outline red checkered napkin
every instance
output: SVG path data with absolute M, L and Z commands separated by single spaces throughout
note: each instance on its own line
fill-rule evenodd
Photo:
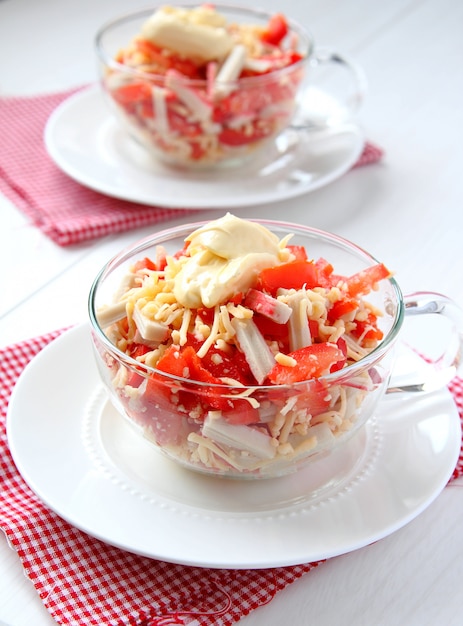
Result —
M 214 570 L 176 565 L 141 557 L 107 545 L 74 528 L 44 506 L 25 484 L 15 467 L 8 449 L 5 428 L 5 420 L 8 401 L 13 387 L 23 368 L 41 349 L 63 331 L 56 332 L 0 350 L 0 483 L 0 525 L 12 546 L 17 552 L 27 575 L 32 581 L 48 611 L 58 623 L 76 626 L 158 626 L 170 624 L 194 624 L 198 626 L 229 626 L 256 608 L 271 601 L 275 594 L 318 565 L 314 563 L 290 567 L 259 570 Z
M 58 244 L 63 246 L 133 229 L 195 212 L 187 209 L 180 210 L 142 205 L 108 197 L 81 185 L 70 178 L 59 169 L 49 157 L 43 142 L 43 133 L 49 115 L 59 104 L 78 90 L 74 89 L 66 92 L 30 97 L 0 98 L 0 189 L 33 223 Z M 365 165 L 378 161 L 382 156 L 382 150 L 368 142 L 356 165 Z

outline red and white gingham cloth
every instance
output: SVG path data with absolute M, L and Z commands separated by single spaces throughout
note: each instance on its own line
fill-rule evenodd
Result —
M 15 467 L 8 449 L 5 428 L 5 420 L 8 402 L 13 386 L 26 364 L 45 346 L 61 334 L 61 330 L 0 350 L 0 484 L 0 525 L 22 562 L 26 574 L 31 579 L 48 611 L 58 623 L 76 626 L 158 626 L 170 624 L 195 624 L 199 626 L 229 626 L 256 608 L 268 603 L 281 590 L 317 566 L 320 562 L 260 570 L 212 570 L 171 564 L 135 555 L 107 545 L 74 528 L 45 507 L 25 484 Z M 449 386 L 463 422 L 463 379 L 455 378 Z M 463 446 L 452 478 L 463 476 Z
M 212 570 L 171 564 L 135 555 L 102 543 L 70 525 L 44 506 L 24 482 L 16 469 L 7 445 L 5 422 L 7 407 L 12 388 L 25 365 L 52 340 L 59 336 L 62 331 L 55 332 L 0 350 L 0 526 L 6 534 L 10 544 L 17 552 L 27 575 L 31 579 L 48 611 L 58 623 L 76 626 L 158 626 L 170 624 L 229 626 L 254 609 L 271 601 L 275 594 L 319 564 L 313 563 L 291 567 L 260 570 Z
M 18 97 L 0 98 L 0 191 L 39 228 L 58 244 L 64 246 L 148 225 L 195 212 L 189 209 L 175 209 L 148 206 L 108 197 L 77 183 L 61 171 L 49 157 L 43 142 L 43 132 L 49 116 L 59 104 L 78 90 L 74 89 L 65 92 L 29 97 Z M 376 162 L 382 157 L 382 150 L 368 142 L 355 167 Z

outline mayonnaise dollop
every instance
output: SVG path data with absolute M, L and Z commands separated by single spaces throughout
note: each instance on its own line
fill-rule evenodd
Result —
M 281 264 L 287 257 L 288 251 L 281 244 L 277 236 L 262 225 L 254 222 L 246 221 L 228 213 L 223 217 L 209 223 L 193 232 L 186 240 L 189 244 L 190 256 L 174 279 L 173 293 L 178 302 L 187 308 L 212 307 L 226 302 L 239 292 L 245 293 L 254 282 L 259 272 L 263 269 Z
M 221 60 L 227 56 L 233 47 L 234 41 L 227 31 L 225 18 L 215 11 L 213 7 L 204 6 L 188 9 L 165 6 L 158 9 L 144 24 L 141 31 L 142 36 L 159 46 L 189 58 L 204 62 L 215 60 Z

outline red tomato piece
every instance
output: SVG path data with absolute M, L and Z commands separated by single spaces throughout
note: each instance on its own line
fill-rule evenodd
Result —
M 238 293 L 231 297 L 230 298 L 229 302 L 231 302 L 236 306 L 238 306 L 243 300 L 244 296 L 242 292 L 238 292 Z
M 361 338 L 361 344 L 365 345 L 366 342 L 373 341 L 373 342 L 381 340 L 383 337 L 383 332 L 378 328 L 377 324 L 377 320 L 376 316 L 372 313 L 370 313 L 365 321 L 355 320 L 356 327 L 350 332 L 354 337 Z
M 352 297 L 369 293 L 375 286 L 380 281 L 391 276 L 390 272 L 381 262 L 375 265 L 360 271 L 346 279 L 347 291 Z
M 288 24 L 284 15 L 280 13 L 278 13 L 271 16 L 265 30 L 260 36 L 261 40 L 272 45 L 277 46 L 284 38 L 288 32 Z
M 344 358 L 340 360 L 331 366 L 330 371 L 331 372 L 339 371 L 341 369 L 346 365 L 347 361 L 347 344 L 344 338 L 342 336 L 337 340 L 336 344 L 342 353 Z
M 313 344 L 289 353 L 289 356 L 293 358 L 297 361 L 297 365 L 293 367 L 282 365 L 278 363 L 272 369 L 268 377 L 271 382 L 275 384 L 292 384 L 298 382 L 317 378 L 329 372 L 333 366 L 340 361 L 344 361 L 345 357 L 342 351 L 335 343 L 321 343 Z
M 155 264 L 152 260 L 147 257 L 144 257 L 146 258 L 137 261 L 134 265 L 133 271 L 136 272 L 143 269 L 154 270 L 158 269 L 157 268 Z
M 264 74 L 269 74 L 275 71 L 295 64 L 303 59 L 303 55 L 294 51 L 283 51 L 275 48 L 270 55 L 260 57 L 260 60 L 267 61 L 267 68 L 262 71 L 253 70 L 249 68 L 245 68 L 241 71 L 240 78 L 260 76 Z M 293 87 L 299 83 L 302 78 L 302 75 L 294 73 L 295 74 L 288 74 L 287 78 L 293 83 Z M 285 86 L 288 88 L 289 84 Z
M 234 424 L 238 424 L 247 425 L 259 422 L 260 417 L 257 409 L 253 408 L 247 400 L 241 399 L 234 399 L 230 401 L 234 404 L 232 409 L 226 411 L 223 415 L 227 422 Z
M 272 132 L 272 125 L 264 124 L 258 124 L 255 122 L 251 122 L 244 127 L 246 128 L 237 128 L 225 127 L 218 135 L 218 141 L 224 145 L 235 147 L 245 145 L 259 140 L 264 138 Z
M 354 299 L 342 299 L 344 300 L 339 300 L 333 303 L 332 307 L 329 309 L 327 317 L 330 324 L 332 324 L 337 320 L 346 315 L 355 311 L 358 307 L 358 302 Z
M 171 130 L 176 132 L 185 137 L 196 137 L 200 136 L 203 132 L 199 123 L 189 121 L 185 116 L 181 115 L 176 111 L 169 107 L 168 106 L 167 114 L 169 126 Z
M 236 347 L 230 345 L 230 351 L 226 352 L 212 345 L 203 358 L 197 357 L 201 367 L 208 371 L 215 379 L 217 384 L 221 384 L 220 377 L 226 377 L 234 379 L 245 385 L 255 385 L 256 381 L 252 374 L 244 354 L 239 351 Z M 203 342 L 197 339 L 190 333 L 187 340 L 189 347 L 190 345 L 196 353 L 200 348 Z M 203 309 L 205 312 L 214 311 L 211 309 Z
M 156 46 L 153 42 L 142 39 L 136 39 L 135 44 L 138 52 L 144 56 L 144 64 L 151 66 L 148 71 L 157 74 L 164 74 L 169 70 L 173 68 L 185 76 L 191 78 L 200 78 L 199 68 L 192 60 L 178 56 L 160 47 Z
M 297 406 L 301 408 L 306 408 L 312 416 L 316 416 L 326 411 L 329 407 L 331 399 L 328 388 L 320 381 L 315 378 L 310 384 L 308 390 L 298 395 Z
M 201 72 L 199 67 L 191 60 L 186 58 L 182 58 L 175 55 L 171 55 L 170 60 L 170 69 L 173 69 L 185 76 L 192 79 L 197 79 L 204 78 Z
M 204 407 L 201 396 L 196 387 L 189 388 L 187 383 L 183 383 L 181 390 L 178 384 L 159 374 L 155 373 L 148 379 L 144 397 L 147 402 L 154 404 L 164 401 L 171 404 L 170 409 L 171 413 L 182 412 L 187 414 L 194 413 L 197 418 L 204 419 L 206 411 L 212 407 Z M 197 361 L 200 361 L 193 348 L 189 346 L 183 349 L 172 345 L 165 352 L 155 367 L 162 372 L 194 381 L 205 382 L 208 373 L 199 372 Z
M 138 59 L 140 54 L 144 57 L 140 64 L 154 66 L 152 70 L 153 72 L 163 74 L 169 67 L 169 63 L 168 56 L 162 53 L 162 49 L 149 40 L 137 39 L 134 43 L 138 54 L 137 55 Z
M 189 367 L 189 362 L 188 358 L 189 354 L 186 349 L 182 351 L 177 346 L 171 345 L 166 350 L 156 365 L 156 369 L 172 375 L 184 378 L 190 378 Z M 194 350 L 191 347 L 190 350 Z
M 225 419 L 230 414 L 235 422 L 240 419 L 242 423 L 250 418 L 249 403 L 239 398 L 235 399 L 225 396 L 223 383 L 218 376 L 227 376 L 236 379 L 244 384 L 256 384 L 245 361 L 244 356 L 240 356 L 237 350 L 231 357 L 216 349 L 211 348 L 204 359 L 199 358 L 192 344 L 183 348 L 169 347 L 159 361 L 156 368 L 161 371 L 202 383 L 208 383 L 212 386 L 202 385 L 198 386 L 190 391 L 186 389 L 179 392 L 179 403 L 188 409 L 192 408 L 198 414 L 198 404 L 201 408 L 202 419 L 209 410 L 219 410 L 223 412 Z M 150 378 L 149 393 L 156 391 L 156 382 L 160 380 L 159 374 Z M 214 361 L 213 354 L 220 354 L 222 363 Z M 241 409 L 246 409 L 245 414 L 240 417 Z M 214 369 L 217 375 L 210 370 Z M 255 413 L 252 418 L 255 422 Z
M 253 314 L 253 320 L 259 330 L 264 337 L 265 338 L 270 341 L 277 341 L 281 345 L 285 345 L 289 350 L 288 337 L 288 324 L 280 324 L 268 318 L 257 313 Z M 317 332 L 318 330 L 318 324 L 317 326 Z
M 190 155 L 188 156 L 194 160 L 199 160 L 204 157 L 207 151 L 203 146 L 201 142 L 201 140 L 196 140 L 192 139 L 192 140 L 188 142 L 190 146 Z
M 333 273 L 334 269 L 332 265 L 328 261 L 321 257 L 315 261 L 316 268 L 317 268 L 320 286 L 324 287 L 329 288 L 333 285 Z
M 200 402 L 199 396 L 193 391 L 186 389 L 188 388 L 179 389 L 178 386 L 166 378 L 161 378 L 160 374 L 154 374 L 148 378 L 143 400 L 149 404 L 165 406 L 166 414 L 186 413 L 185 414 L 193 413 L 203 419 L 204 415 L 204 410 Z
M 151 350 L 152 349 L 143 344 L 137 343 L 132 343 L 132 344 L 128 346 L 126 351 L 128 355 L 134 359 L 136 359 L 141 356 L 145 354 Z
M 205 323 L 205 324 L 212 325 L 214 318 L 214 309 L 212 308 L 202 307 L 197 309 L 197 313 Z M 199 345 L 198 348 L 199 350 Z
M 187 435 L 186 424 L 187 415 L 191 412 L 201 410 L 197 397 L 193 393 L 180 392 L 173 395 L 171 383 L 153 375 L 146 380 L 146 387 L 143 396 L 136 402 L 121 393 L 121 399 L 128 413 L 133 419 L 144 427 L 149 427 L 151 435 L 159 445 L 178 443 Z
M 226 377 L 236 380 L 241 383 L 247 385 L 253 385 L 257 384 L 255 379 L 252 374 L 244 354 L 233 348 L 229 354 L 213 346 L 208 351 L 202 361 L 204 367 L 216 378 Z
M 228 96 L 218 101 L 214 108 L 212 115 L 213 121 L 219 123 L 223 123 L 233 119 L 238 116 L 251 116 L 255 117 L 264 109 L 279 102 L 292 99 L 294 96 L 296 86 L 289 83 L 283 83 L 276 81 L 266 83 L 265 88 L 252 87 L 248 86 L 236 91 L 231 92 Z
M 287 247 L 295 257 L 295 260 L 308 260 L 308 256 L 305 247 L 301 245 L 288 245 Z
M 149 84 L 145 82 L 133 82 L 121 86 L 111 91 L 112 95 L 118 104 L 129 109 L 134 107 L 135 105 L 151 101 L 151 88 Z
M 134 343 L 127 347 L 127 354 L 134 359 L 145 354 L 150 351 L 149 347 L 143 344 Z M 144 378 L 142 375 L 132 370 L 127 369 L 128 375 L 126 384 L 132 387 L 139 387 L 142 382 L 143 382 Z
M 275 296 L 279 288 L 290 289 L 301 289 L 304 285 L 309 289 L 319 286 L 319 282 L 317 269 L 314 263 L 310 261 L 300 260 L 262 270 L 258 278 L 258 284 L 261 289 Z
M 309 325 L 310 333 L 313 343 L 319 336 L 319 326 L 318 321 L 310 319 L 308 321 Z

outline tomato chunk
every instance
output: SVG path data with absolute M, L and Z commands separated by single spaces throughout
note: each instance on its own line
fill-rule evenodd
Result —
M 132 343 L 127 346 L 127 354 L 134 359 L 136 359 L 150 351 L 149 347 L 143 344 L 136 343 Z M 136 372 L 128 369 L 127 371 L 128 373 L 126 384 L 132 387 L 139 387 L 143 381 L 144 377 Z
M 295 260 L 308 260 L 308 258 L 306 250 L 304 246 L 300 245 L 287 245 L 287 247 L 295 257 Z
M 143 63 L 150 66 L 147 71 L 158 74 L 165 74 L 169 69 L 174 69 L 180 72 L 184 75 L 190 78 L 201 78 L 198 65 L 189 59 L 181 57 L 158 46 L 151 41 L 140 38 L 135 40 L 134 44 L 139 54 L 143 55 Z
M 288 289 L 301 289 L 304 285 L 309 289 L 318 286 L 319 282 L 317 268 L 313 262 L 304 260 L 296 260 L 289 263 L 265 269 L 259 274 L 258 281 L 259 288 L 275 296 L 279 288 Z
M 258 126 L 256 123 L 248 125 L 245 129 L 237 128 L 225 127 L 218 135 L 219 142 L 225 145 L 233 147 L 241 146 L 262 139 L 268 135 L 271 130 L 266 124 Z
M 380 280 L 390 277 L 391 273 L 381 262 L 375 265 L 360 271 L 346 279 L 347 290 L 349 295 L 353 297 L 368 294 Z
M 350 299 L 345 299 L 334 302 L 332 306 L 329 310 L 327 316 L 328 320 L 331 324 L 345 315 L 351 313 L 357 309 L 359 305 L 357 300 L 348 298 Z
M 322 287 L 330 288 L 334 284 L 333 279 L 333 273 L 334 269 L 331 263 L 330 263 L 325 259 L 321 257 L 314 263 L 318 271 L 319 282 Z
M 206 383 L 190 390 L 187 386 L 178 394 L 181 404 L 188 410 L 194 410 L 198 418 L 203 419 L 208 410 L 219 410 L 223 412 L 225 418 L 234 423 L 251 423 L 256 420 L 256 412 L 248 401 L 238 398 L 234 398 L 224 392 L 224 385 L 218 376 L 225 376 L 237 380 L 243 384 L 256 384 L 244 357 L 237 350 L 229 355 L 212 346 L 204 359 L 199 358 L 192 344 L 182 348 L 172 346 L 168 348 L 157 364 L 157 369 L 170 374 L 188 379 L 193 382 Z M 154 374 L 148 382 L 147 394 L 151 395 L 160 394 L 165 396 L 169 386 L 162 391 L 158 388 L 161 378 L 159 374 Z M 197 415 L 199 406 L 200 410 L 201 415 Z
M 151 100 L 151 89 L 149 84 L 145 82 L 135 82 L 123 85 L 114 90 L 112 94 L 115 100 L 124 107 Z
M 301 408 L 306 408 L 312 416 L 316 416 L 324 412 L 329 408 L 331 397 L 327 388 L 320 380 L 314 379 L 310 384 L 308 390 L 298 396 L 297 406 Z
M 383 337 L 383 332 L 378 328 L 377 324 L 377 320 L 376 316 L 372 313 L 370 313 L 366 320 L 358 321 L 360 320 L 355 320 L 356 326 L 351 332 L 352 336 L 359 338 L 361 341 L 361 345 L 364 345 L 368 342 L 375 342 L 381 340 Z
M 270 372 L 268 377 L 270 381 L 276 384 L 290 384 L 319 377 L 329 372 L 333 366 L 340 362 L 345 362 L 345 355 L 338 345 L 328 342 L 324 343 L 313 344 L 289 353 L 290 357 L 294 358 L 297 362 L 296 366 L 292 367 L 277 363 Z
M 272 45 L 278 45 L 287 34 L 288 32 L 288 25 L 285 17 L 281 13 L 277 13 L 270 18 L 265 30 L 261 35 L 261 40 Z
M 157 269 L 156 265 L 150 258 L 146 257 L 144 258 L 139 260 L 134 264 L 133 271 L 136 272 L 143 269 L 153 270 Z

